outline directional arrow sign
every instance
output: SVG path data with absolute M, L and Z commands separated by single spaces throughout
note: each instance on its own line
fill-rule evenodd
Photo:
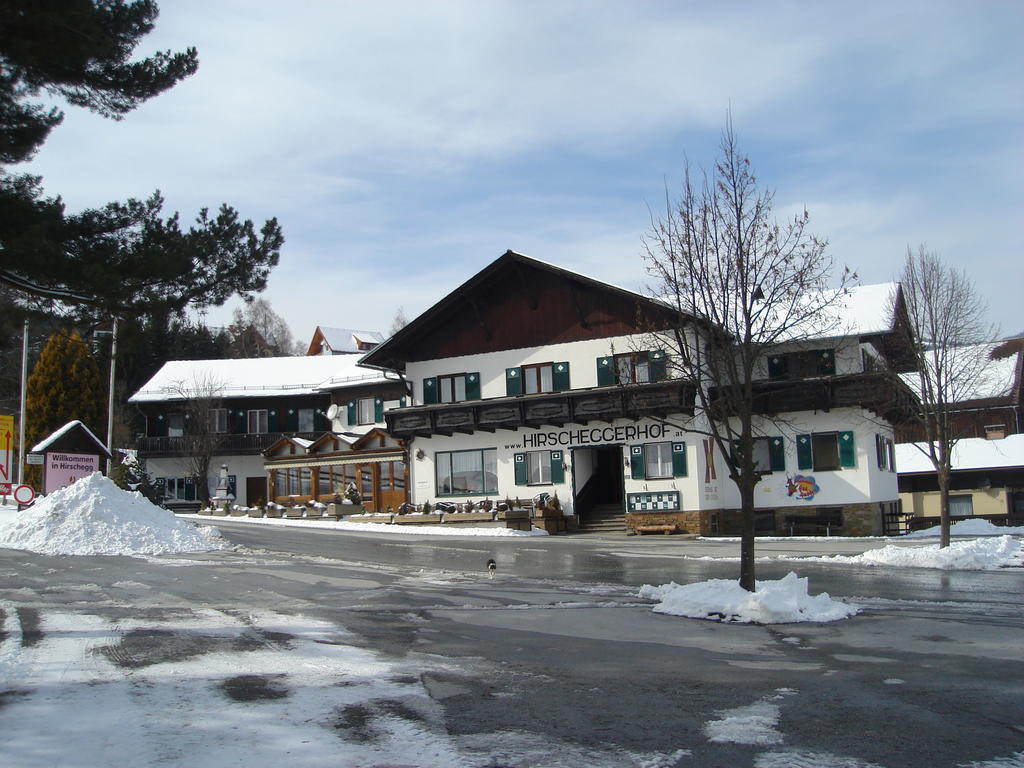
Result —
M 0 415 L 0 482 L 10 482 L 13 474 L 12 469 L 12 437 L 14 426 L 14 420 L 12 416 L 8 415 Z

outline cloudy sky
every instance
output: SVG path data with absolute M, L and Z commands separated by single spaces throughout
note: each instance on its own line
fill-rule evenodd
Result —
M 1024 4 L 1014 1 L 803 2 L 393 1 L 163 0 L 157 27 L 138 52 L 198 47 L 199 73 L 116 123 L 73 108 L 27 170 L 44 175 L 47 192 L 62 195 L 71 210 L 159 190 L 186 221 L 202 207 L 228 202 L 257 223 L 276 215 L 287 240 L 266 296 L 300 338 L 309 338 L 316 324 L 386 330 L 400 307 L 412 318 L 508 248 L 631 288 L 642 287 L 641 238 L 668 190 L 677 190 L 684 160 L 701 167 L 713 161 L 727 110 L 763 185 L 776 191 L 776 212 L 783 217 L 807 206 L 814 232 L 829 239 L 833 257 L 871 283 L 893 279 L 908 245 L 926 244 L 950 263 L 969 270 L 1005 333 L 1024 330 L 1020 306 L 1024 157 Z M 218 324 L 230 316 L 230 306 L 210 312 L 208 323 Z

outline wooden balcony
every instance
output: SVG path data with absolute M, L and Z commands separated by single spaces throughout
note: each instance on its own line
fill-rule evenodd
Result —
M 595 422 L 611 422 L 616 419 L 637 420 L 646 417 L 661 417 L 681 413 L 690 415 L 694 414 L 695 388 L 690 381 L 670 380 L 654 383 L 576 390 L 394 409 L 385 412 L 389 434 L 400 439 L 418 436 L 468 434 L 478 431 L 494 432 L 499 429 L 535 428 Z
M 884 372 L 867 372 L 798 380 L 755 382 L 753 399 L 754 413 L 770 416 L 798 411 L 828 411 L 835 408 L 855 407 L 867 410 L 893 424 L 905 424 L 918 419 L 919 405 L 916 396 L 898 377 Z M 711 394 L 713 399 L 715 393 L 713 388 Z
M 220 435 L 215 451 L 215 455 L 256 455 L 267 449 L 270 445 L 284 435 L 311 440 L 315 440 L 323 435 L 323 431 L 315 432 L 243 434 L 226 434 Z M 165 437 L 139 436 L 136 441 L 136 447 L 141 458 L 152 458 L 186 456 L 191 454 L 194 437 L 186 436 Z

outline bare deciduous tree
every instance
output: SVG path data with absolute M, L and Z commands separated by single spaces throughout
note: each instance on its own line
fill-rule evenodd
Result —
M 921 419 L 925 440 L 918 446 L 928 457 L 936 471 L 940 497 L 940 547 L 949 546 L 950 537 L 949 489 L 953 449 L 959 437 L 956 425 L 956 415 L 960 403 L 977 397 L 978 386 L 992 364 L 990 341 L 998 337 L 998 330 L 986 320 L 988 306 L 977 293 L 966 273 L 946 266 L 938 256 L 921 245 L 916 253 L 908 248 L 900 278 L 912 334 L 911 345 L 918 369 L 910 376 L 921 402 Z
M 754 591 L 754 491 L 763 470 L 755 463 L 754 444 L 768 422 L 755 411 L 754 384 L 771 348 L 822 335 L 838 326 L 838 313 L 828 311 L 842 301 L 843 288 L 856 277 L 844 269 L 839 288 L 828 288 L 834 265 L 827 253 L 827 242 L 809 233 L 807 211 L 780 225 L 773 215 L 773 193 L 759 189 L 748 158 L 740 153 L 730 118 L 723 132 L 719 157 L 710 176 L 705 170 L 695 182 L 687 165 L 681 195 L 674 204 L 667 202 L 665 216 L 653 221 L 651 233 L 645 238 L 645 262 L 654 282 L 652 292 L 673 304 L 680 317 L 694 316 L 697 322 L 675 328 L 668 339 L 671 364 L 679 368 L 679 375 L 694 380 L 703 421 L 679 426 L 708 435 L 727 462 L 728 474 L 740 492 L 742 520 L 740 586 Z
M 227 435 L 226 412 L 222 407 L 223 383 L 210 376 L 197 375 L 193 380 L 177 382 L 172 389 L 173 393 L 182 399 L 182 408 L 184 425 L 182 445 L 189 461 L 189 471 L 195 481 L 197 498 L 205 504 L 209 502 L 209 481 L 212 459 L 222 447 Z
M 228 330 L 231 337 L 231 350 L 234 357 L 247 358 L 278 356 L 290 356 L 304 354 L 305 348 L 301 343 L 296 343 L 289 327 L 285 320 L 275 312 L 267 300 L 259 297 L 234 310 L 231 324 Z

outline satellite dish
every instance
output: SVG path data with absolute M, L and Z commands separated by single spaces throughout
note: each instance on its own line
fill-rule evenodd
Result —
M 337 415 L 339 409 L 337 404 L 331 404 L 328 409 L 326 414 L 328 419 L 334 419 Z

